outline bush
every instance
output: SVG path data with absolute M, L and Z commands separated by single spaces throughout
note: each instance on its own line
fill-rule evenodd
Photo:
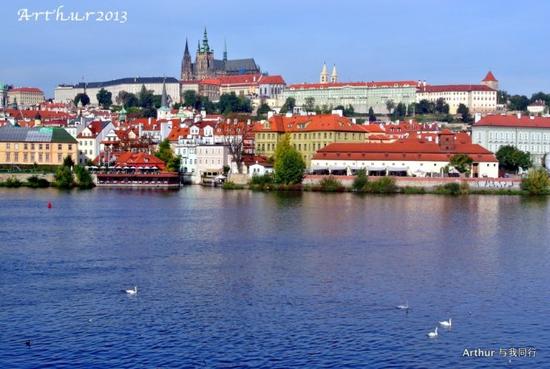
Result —
M 69 189 L 73 187 L 74 178 L 71 170 L 70 167 L 63 165 L 65 166 L 60 166 L 56 171 L 55 175 L 55 179 L 54 183 L 56 187 L 63 189 Z
M 522 179 L 521 185 L 521 189 L 525 191 L 530 195 L 546 195 L 550 193 L 549 186 L 550 188 L 550 180 L 547 171 L 542 168 L 537 169 L 530 169 L 526 177 Z
M 237 184 L 231 181 L 227 181 L 223 183 L 222 188 L 225 190 L 238 190 L 246 188 L 243 185 Z
M 409 186 L 402 188 L 401 191 L 403 194 L 426 194 L 426 189 L 423 187 L 412 187 Z
M 390 177 L 383 177 L 379 179 L 374 181 L 369 181 L 364 188 L 364 192 L 371 193 L 385 194 L 396 193 L 398 190 L 394 179 Z
M 259 176 L 255 175 L 251 177 L 250 184 L 253 185 L 259 185 L 264 186 L 269 184 L 273 184 L 274 180 L 272 175 L 270 174 L 267 174 Z
M 322 179 L 319 184 L 320 186 L 320 190 L 324 192 L 342 192 L 346 189 L 345 188 L 341 182 L 336 179 L 332 176 L 329 176 Z
M 364 189 L 368 182 L 368 177 L 365 170 L 361 169 L 362 170 L 359 170 L 353 182 L 352 186 L 353 190 L 357 191 L 361 191 Z
M 451 182 L 444 185 L 440 186 L 437 187 L 435 192 L 439 194 L 458 195 L 459 195 L 461 191 L 460 188 L 460 184 L 455 182 Z
M 77 179 L 79 189 L 90 189 L 94 187 L 95 185 L 93 181 L 92 177 L 88 170 L 82 166 L 78 165 L 74 167 L 74 171 Z
M 21 187 L 22 183 L 21 181 L 20 181 L 16 178 L 12 176 L 13 177 L 8 178 L 4 183 L 4 186 L 10 188 L 16 188 Z
M 40 178 L 36 176 L 33 175 L 27 179 L 27 181 L 26 185 L 31 188 L 46 188 L 50 186 L 50 183 L 44 178 Z

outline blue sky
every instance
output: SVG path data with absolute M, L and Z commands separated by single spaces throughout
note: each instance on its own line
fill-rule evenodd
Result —
M 143 1 L 130 0 L 90 1 L 13 0 L 0 3 L 0 20 L 3 31 L 0 56 L 0 82 L 23 86 L 37 86 L 43 88 L 47 96 L 53 96 L 53 88 L 60 83 L 75 83 L 82 80 L 97 81 L 136 76 L 178 76 L 185 38 L 189 38 L 193 59 L 197 41 L 206 25 L 210 41 L 218 59 L 222 57 L 224 37 L 228 43 L 229 58 L 254 57 L 262 69 L 272 74 L 282 74 L 288 82 L 316 82 L 323 62 L 337 65 L 340 80 L 425 80 L 431 83 L 478 83 L 490 68 L 504 88 L 512 93 L 530 94 L 542 90 L 550 93 L 550 23 L 546 20 L 550 11 L 550 1 L 517 0 L 341 0 L 337 1 L 285 0 L 252 0 L 210 1 L 167 0 Z M 128 11 L 128 22 L 124 24 L 91 21 L 79 23 L 45 22 L 18 22 L 18 10 L 24 8 L 34 11 L 52 10 L 63 4 L 65 14 L 71 11 Z

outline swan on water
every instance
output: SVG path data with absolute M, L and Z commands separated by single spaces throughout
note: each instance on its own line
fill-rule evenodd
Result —
M 436 338 L 438 335 L 438 329 L 437 326 L 433 332 L 430 332 L 426 335 L 430 338 Z
M 396 306 L 397 309 L 404 310 L 408 310 L 409 308 L 408 300 L 405 304 L 401 304 Z
M 135 287 L 132 289 L 128 289 L 124 290 L 125 293 L 129 295 L 136 295 L 137 293 L 137 286 L 133 286 Z
M 452 320 L 450 317 L 448 321 L 440 321 L 439 323 L 442 327 L 447 328 L 451 328 L 452 324 Z

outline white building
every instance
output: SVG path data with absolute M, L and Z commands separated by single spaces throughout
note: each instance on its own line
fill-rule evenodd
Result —
M 109 121 L 94 121 L 81 131 L 77 136 L 79 155 L 78 163 L 82 165 L 86 163 L 87 160 L 93 161 L 98 156 L 100 152 L 101 143 L 106 136 L 115 126 Z
M 456 114 L 458 107 L 462 104 L 469 108 L 470 114 L 481 113 L 493 113 L 497 111 L 497 99 L 498 83 L 491 71 L 488 74 L 480 84 L 464 84 L 442 85 L 427 85 L 425 82 L 420 84 L 416 92 L 416 102 L 427 100 L 434 103 L 440 99 L 444 99 L 449 106 L 449 114 Z
M 496 153 L 501 147 L 509 145 L 530 153 L 534 165 L 540 166 L 545 155 L 550 153 L 550 117 L 543 117 L 523 116 L 519 115 L 490 115 L 483 118 L 477 122 L 472 126 L 472 139 L 474 143 L 478 144 L 491 151 Z
M 480 146 L 471 143 L 467 134 L 455 134 L 445 129 L 438 136 L 437 142 L 422 141 L 415 137 L 391 143 L 332 143 L 317 151 L 311 162 L 311 170 L 315 172 L 325 172 L 350 174 L 362 169 L 370 175 L 392 175 L 424 177 L 429 176 L 442 176 L 452 157 L 458 154 L 465 154 L 474 160 L 470 170 L 472 177 L 498 178 L 498 162 L 493 153 Z
M 54 98 L 55 102 L 61 103 L 73 101 L 77 94 L 82 93 L 86 93 L 90 99 L 90 103 L 94 105 L 98 105 L 97 94 L 102 88 L 112 93 L 112 103 L 117 104 L 116 99 L 120 92 L 124 91 L 138 95 L 144 85 L 147 90 L 152 90 L 155 95 L 161 95 L 163 90 L 163 83 L 166 83 L 166 91 L 170 105 L 180 101 L 180 85 L 178 80 L 174 78 L 152 77 L 137 77 L 135 78 L 126 78 L 103 82 L 84 82 L 74 85 L 66 85 L 62 84 L 56 87 L 54 94 Z
M 217 172 L 222 174 L 225 166 L 230 166 L 231 160 L 228 145 L 201 145 L 196 146 L 196 158 L 197 160 L 196 173 L 193 179 L 193 183 L 200 183 L 202 176 L 206 173 Z

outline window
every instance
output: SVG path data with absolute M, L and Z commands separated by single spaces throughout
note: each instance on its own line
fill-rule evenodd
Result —
M 72 146 L 70 143 L 68 146 L 68 150 L 72 150 Z
M 28 148 L 28 144 L 24 144 L 24 150 L 27 150 Z
M 62 154 L 58 153 L 57 156 L 57 161 L 60 162 L 62 161 Z
M 62 145 L 60 144 L 58 144 L 58 150 L 61 151 L 62 149 Z
M 26 151 L 24 154 L 24 162 L 28 162 L 28 154 Z

